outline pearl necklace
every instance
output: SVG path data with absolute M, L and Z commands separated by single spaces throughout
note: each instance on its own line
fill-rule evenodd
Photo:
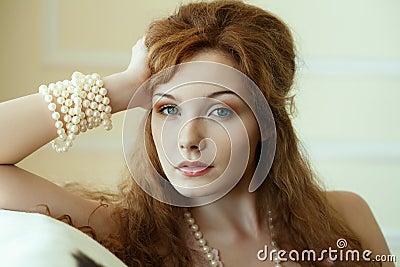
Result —
M 213 248 L 207 245 L 207 241 L 205 240 L 203 235 L 201 231 L 199 231 L 199 226 L 195 222 L 194 218 L 193 218 L 191 213 L 186 207 L 185 209 L 184 216 L 185 220 L 194 236 L 210 264 L 211 267 L 223 266 L 222 262 L 212 254 Z M 268 222 L 271 238 L 272 250 L 276 251 L 272 254 L 273 258 L 272 259 L 275 264 L 274 267 L 281 267 L 280 260 L 277 253 L 278 249 L 274 240 L 273 237 L 274 236 L 273 229 L 274 228 L 272 214 L 271 210 L 268 210 Z

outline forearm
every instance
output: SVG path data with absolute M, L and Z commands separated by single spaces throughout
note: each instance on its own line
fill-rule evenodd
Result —
M 48 142 L 57 137 L 56 129 L 54 125 L 55 121 L 51 118 L 51 112 L 47 109 L 47 104 L 40 93 L 30 95 L 11 100 L 0 104 L 0 145 L 1 149 L 0 156 L 0 164 L 15 164 Z

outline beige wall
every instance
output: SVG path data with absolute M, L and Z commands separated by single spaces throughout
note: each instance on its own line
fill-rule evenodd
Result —
M 298 1 L 273 1 L 250 1 L 277 14 L 291 26 L 298 46 L 300 69 L 295 88 L 297 93 L 298 115 L 294 122 L 299 135 L 304 142 L 316 169 L 330 189 L 350 190 L 358 193 L 368 201 L 394 251 L 400 252 L 400 195 L 400 122 L 398 107 L 400 96 L 400 18 L 397 13 L 400 8 L 400 2 L 395 0 L 379 1 L 375 0 L 333 1 L 308 0 Z M 1 58 L 0 69 L 1 77 L 0 102 L 35 92 L 40 84 L 67 78 L 75 70 L 86 72 L 96 72 L 105 75 L 122 70 L 129 60 L 130 47 L 144 32 L 147 24 L 153 19 L 167 14 L 175 9 L 177 1 L 148 0 L 142 1 L 71 0 L 67 1 L 53 0 L 0 0 Z M 114 185 L 123 165 L 121 133 L 123 114 L 115 115 L 114 130 L 110 133 L 96 130 L 81 137 L 69 153 L 62 155 L 56 154 L 46 146 L 23 161 L 20 166 L 55 181 L 88 179 L 89 183 Z

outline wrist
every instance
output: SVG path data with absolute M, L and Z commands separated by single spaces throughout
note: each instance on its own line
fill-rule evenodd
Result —
M 108 76 L 103 79 L 104 83 L 104 87 L 108 90 L 108 94 L 110 99 L 110 104 L 112 108 L 112 113 L 116 113 L 127 109 L 127 107 L 132 96 L 138 85 L 137 86 L 133 80 L 129 77 L 128 72 L 124 71 L 122 72 L 116 73 Z
M 147 78 L 147 75 L 135 75 L 129 69 L 124 71 L 117 73 L 108 76 L 103 79 L 105 87 L 108 91 L 109 98 L 111 103 L 110 104 L 112 108 L 112 113 L 116 113 L 127 109 L 129 104 L 129 108 L 139 107 L 148 108 L 150 101 L 146 92 L 140 92 L 140 96 L 137 97 L 134 102 L 130 104 L 130 102 L 135 94 L 137 90 Z

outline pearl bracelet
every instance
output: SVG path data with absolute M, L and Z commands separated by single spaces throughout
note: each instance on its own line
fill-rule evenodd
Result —
M 58 137 L 51 142 L 53 148 L 58 152 L 66 152 L 71 147 L 76 136 L 80 133 L 98 127 L 101 123 L 107 131 L 112 129 L 110 98 L 107 97 L 107 89 L 103 87 L 103 82 L 98 74 L 94 73 L 90 75 L 85 75 L 79 72 L 74 72 L 69 80 L 59 81 L 55 83 L 51 83 L 47 86 L 42 84 L 39 88 L 39 93 L 44 94 L 44 99 L 48 104 L 48 108 L 52 113 L 52 117 L 55 121 L 55 126 L 57 130 Z M 59 106 L 59 111 L 56 110 Z

